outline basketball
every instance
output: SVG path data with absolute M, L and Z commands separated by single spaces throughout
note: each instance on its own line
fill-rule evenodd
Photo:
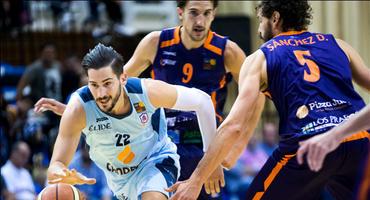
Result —
M 84 199 L 82 194 L 80 193 L 78 189 L 73 186 L 69 184 L 61 183 L 56 184 L 50 185 L 43 189 L 38 196 L 37 200 L 80 200 Z

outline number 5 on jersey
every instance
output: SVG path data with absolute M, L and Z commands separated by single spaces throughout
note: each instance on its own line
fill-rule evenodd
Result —
M 308 58 L 303 57 L 306 56 L 312 57 L 310 51 L 306 50 L 307 51 L 297 50 L 293 52 L 295 53 L 294 54 L 300 64 L 303 66 L 306 64 L 307 64 L 309 71 L 309 73 L 308 74 L 306 70 L 304 70 L 304 80 L 308 81 L 309 82 L 317 82 L 320 78 L 320 70 L 317 64 L 312 60 Z

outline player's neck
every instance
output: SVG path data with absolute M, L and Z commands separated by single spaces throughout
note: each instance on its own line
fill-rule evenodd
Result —
M 197 41 L 192 40 L 189 35 L 185 33 L 185 31 L 183 27 L 181 27 L 180 30 L 180 35 L 181 41 L 185 48 L 189 50 L 192 49 L 198 48 L 202 46 L 204 43 L 206 39 L 206 36 L 203 40 Z

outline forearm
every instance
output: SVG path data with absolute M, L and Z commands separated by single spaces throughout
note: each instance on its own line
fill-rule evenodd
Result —
M 194 184 L 198 184 L 200 185 L 204 183 L 215 169 L 218 167 L 223 160 L 228 154 L 233 145 L 238 139 L 241 133 L 240 129 L 236 126 L 225 124 L 218 129 L 217 137 L 213 140 L 212 144 L 209 148 L 205 153 L 202 159 L 193 173 L 190 179 L 194 181 Z
M 261 94 L 260 93 L 258 100 L 258 102 L 253 110 L 253 114 L 250 120 L 249 120 L 245 130 L 241 135 L 234 146 L 233 145 L 232 149 L 228 155 L 230 157 L 234 157 L 239 158 L 242 153 L 246 147 L 249 141 L 252 136 L 254 131 L 257 126 L 259 120 L 264 106 L 265 101 L 265 97 Z M 227 167 L 233 167 L 231 166 L 224 166 Z
M 364 108 L 358 113 L 350 118 L 346 121 L 334 128 L 330 130 L 330 134 L 335 134 L 339 141 L 340 141 L 344 139 L 346 137 L 353 134 L 354 133 L 365 130 L 370 129 L 370 105 L 369 105 Z

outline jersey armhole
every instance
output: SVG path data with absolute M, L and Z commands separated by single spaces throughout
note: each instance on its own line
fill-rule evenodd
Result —
M 267 86 L 264 90 L 261 90 L 261 92 L 271 99 L 271 97 L 270 90 L 271 92 L 270 84 L 271 86 L 270 81 L 270 70 L 271 66 L 269 66 L 268 57 L 267 52 L 262 48 L 264 47 L 260 48 L 263 53 L 265 57 L 266 65 L 266 80 L 267 78 L 266 82 Z M 267 95 L 268 93 L 269 95 L 269 96 Z
M 334 43 L 340 50 L 345 56 L 347 59 L 348 63 L 350 63 L 350 61 L 349 54 L 348 56 L 338 43 L 336 39 L 333 35 L 329 34 L 331 38 L 332 38 Z

